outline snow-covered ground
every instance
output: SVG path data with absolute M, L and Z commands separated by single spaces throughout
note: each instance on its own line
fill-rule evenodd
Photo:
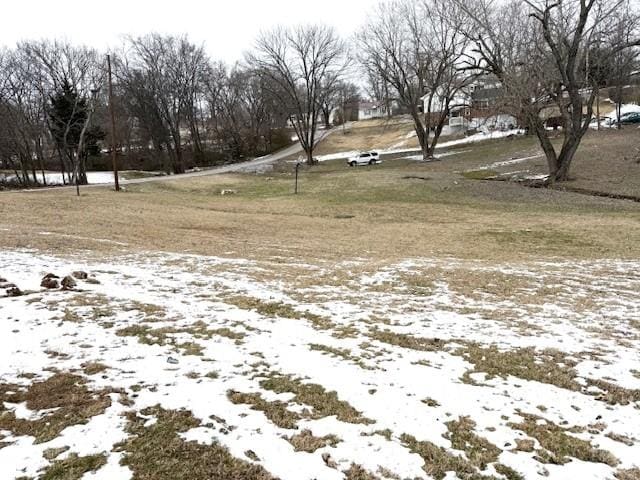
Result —
M 25 296 L 0 298 L 0 396 L 3 384 L 29 385 L 63 371 L 79 373 L 92 361 L 107 366 L 103 373 L 85 374 L 91 389 L 114 388 L 126 392 L 129 402 L 112 393 L 110 407 L 81 424 L 66 427 L 55 439 L 42 443 L 0 428 L 0 478 L 37 477 L 50 464 L 43 452 L 54 447 L 70 447 L 59 458 L 105 453 L 108 463 L 83 479 L 129 480 L 134 472 L 119 463 L 125 453 L 113 447 L 128 437 L 124 413 L 157 405 L 170 410 L 188 409 L 203 424 L 181 434 L 182 438 L 206 445 L 219 442 L 235 457 L 259 464 L 281 480 L 339 480 L 353 463 L 382 478 L 428 479 L 429 460 L 407 438 L 445 448 L 438 454 L 463 459 L 450 462 L 452 470 L 463 461 L 468 473 L 448 473 L 446 479 L 467 478 L 478 472 L 503 479 L 505 465 L 527 479 L 612 479 L 616 470 L 640 467 L 640 261 L 565 262 L 489 265 L 473 261 L 413 259 L 374 268 L 363 259 L 341 264 L 274 263 L 149 252 L 94 261 L 79 256 L 63 258 L 26 250 L 0 251 L 0 275 L 27 292 Z M 355 423 L 317 410 L 292 392 L 278 393 L 261 382 L 285 374 L 301 384 L 317 384 L 354 408 L 370 422 Z M 566 454 L 565 462 L 543 462 L 546 427 L 617 457 L 607 464 Z M 258 393 L 265 402 L 283 401 L 288 412 L 297 415 L 297 430 L 278 426 L 252 405 L 231 401 L 228 392 Z M 39 282 L 45 273 L 67 275 L 81 269 L 101 283 L 79 281 L 76 291 L 42 290 Z M 340 441 L 310 452 L 296 451 L 287 438 L 308 428 L 316 438 L 334 434 Z M 478 467 L 465 445 L 480 438 L 497 447 L 497 460 Z M 550 380 L 530 378 L 537 363 L 546 365 L 550 354 L 557 360 L 557 368 L 571 376 L 569 389 L 553 379 L 555 363 L 549 367 Z M 52 413 L 5 402 L 4 409 L 19 418 L 35 420 Z M 533 353 L 536 362 L 521 367 L 499 363 L 501 352 L 516 352 L 524 358 Z M 464 441 L 453 441 L 451 423 L 467 416 L 474 422 Z M 524 433 L 522 425 L 527 414 L 537 415 L 535 423 L 543 433 Z M 523 440 L 531 440 L 531 451 L 515 448 Z M 148 329 L 139 338 L 132 327 Z M 609 402 L 603 393 L 621 395 Z M 188 344 L 197 344 L 196 355 L 189 351 Z
M 114 182 L 114 177 L 112 172 L 87 172 L 87 179 L 89 184 L 106 184 Z M 46 181 L 48 185 L 59 185 L 63 184 L 63 175 L 58 172 L 45 172 Z M 40 182 L 42 179 L 42 174 L 38 171 L 37 176 Z M 16 176 L 10 175 L 5 178 L 9 181 Z
M 97 171 L 89 171 L 87 174 L 87 180 L 90 185 L 98 185 L 114 183 L 114 179 L 113 172 Z M 129 178 L 164 176 L 164 172 L 121 171 L 119 177 L 121 181 L 125 181 Z M 64 182 L 62 173 L 58 172 L 45 172 L 45 177 L 47 185 L 62 185 Z M 9 180 L 15 179 L 15 174 L 5 174 L 3 177 L 0 173 L 0 179 Z M 37 177 L 38 181 L 42 182 L 42 173 L 37 171 Z

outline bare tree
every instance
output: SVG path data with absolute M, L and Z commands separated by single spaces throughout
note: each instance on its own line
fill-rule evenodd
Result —
M 375 72 L 372 78 L 379 78 L 383 86 L 391 86 L 398 101 L 410 114 L 414 122 L 414 126 L 425 160 L 433 159 L 436 145 L 449 116 L 454 101 L 471 82 L 471 75 L 461 73 L 460 68 L 466 54 L 468 43 L 463 27 L 467 19 L 462 10 L 447 0 L 399 0 L 394 2 L 380 4 L 374 15 L 363 28 L 358 36 L 361 61 L 368 72 Z
M 200 80 L 206 72 L 208 59 L 202 47 L 190 43 L 187 37 L 162 36 L 156 33 L 141 37 L 128 39 L 129 52 L 116 68 L 116 75 L 126 95 L 131 98 L 131 105 L 140 121 L 144 124 L 144 128 L 152 139 L 158 152 L 166 148 L 170 159 L 170 165 L 165 166 L 175 173 L 183 173 L 186 169 L 183 154 L 183 141 L 181 128 L 188 121 L 193 143 L 197 143 L 197 148 L 201 148 L 197 124 L 195 120 L 195 112 L 200 91 Z
M 275 89 L 266 85 L 269 79 L 249 69 L 236 65 L 230 70 L 222 63 L 212 65 L 204 83 L 205 96 L 211 129 L 214 134 L 213 140 L 227 155 L 232 161 L 248 156 L 269 154 L 275 146 L 280 146 L 277 136 L 286 124 L 285 110 L 271 92 Z
M 624 0 L 609 1 L 601 0 L 542 0 L 499 2 L 492 0 L 456 0 L 473 22 L 466 35 L 474 42 L 473 61 L 469 68 L 495 75 L 503 86 L 506 101 L 528 124 L 534 131 L 546 156 L 549 172 L 549 183 L 568 180 L 572 161 L 583 137 L 588 130 L 600 81 L 599 75 L 588 76 L 590 52 L 598 51 L 597 59 L 606 59 L 639 43 L 637 32 L 631 32 L 624 38 L 616 38 L 613 34 L 611 21 L 620 10 L 629 3 Z M 544 117 L 555 111 L 559 113 L 562 140 L 559 150 L 553 143 L 544 123 Z
M 27 65 L 30 70 L 28 75 L 33 89 L 39 93 L 41 101 L 46 105 L 46 124 L 53 138 L 59 158 L 62 171 L 67 173 L 67 181 L 82 184 L 87 184 L 86 169 L 86 156 L 78 157 L 78 146 L 79 136 L 88 114 L 88 103 L 92 90 L 101 84 L 103 74 L 96 50 L 81 46 L 77 47 L 65 42 L 57 41 L 24 42 L 18 45 L 16 53 L 22 60 L 21 65 Z M 55 104 L 56 99 L 66 104 L 56 111 Z
M 359 101 L 359 87 L 353 83 L 344 81 L 338 81 L 332 88 L 328 89 L 327 94 L 321 107 L 322 120 L 326 129 L 331 128 L 331 114 L 335 112 L 340 114 L 341 123 L 348 121 L 346 115 L 347 105 L 351 105 Z
M 295 27 L 290 29 L 280 28 L 261 34 L 257 39 L 255 51 L 247 55 L 247 62 L 257 74 L 265 78 L 265 85 L 272 89 L 272 93 L 287 111 L 290 121 L 307 156 L 307 162 L 312 165 L 319 117 L 326 99 L 336 84 L 342 77 L 348 63 L 345 43 L 340 39 L 332 28 L 322 26 L 312 25 Z

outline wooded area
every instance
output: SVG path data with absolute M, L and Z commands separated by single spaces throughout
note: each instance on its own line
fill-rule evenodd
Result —
M 493 78 L 500 86 L 500 109 L 518 119 L 519 126 L 536 135 L 548 161 L 550 183 L 567 179 L 574 156 L 594 114 L 594 103 L 605 88 L 620 107 L 623 89 L 638 75 L 639 15 L 631 0 L 541 0 L 500 2 L 492 0 L 398 0 L 378 5 L 368 21 L 350 41 L 340 38 L 332 27 L 313 25 L 277 29 L 261 33 L 243 61 L 231 66 L 210 59 L 203 46 L 192 43 L 189 38 L 154 34 L 127 38 L 120 52 L 111 52 L 114 82 L 112 108 L 116 120 L 114 133 L 108 118 L 106 53 L 56 40 L 19 42 L 15 48 L 0 50 L 0 170 L 10 171 L 21 186 L 46 184 L 45 170 L 60 170 L 66 183 L 86 183 L 87 169 L 108 170 L 111 139 L 115 134 L 117 157 L 123 167 L 180 174 L 196 166 L 207 166 L 265 155 L 299 140 L 310 165 L 319 130 L 347 120 L 346 107 L 358 102 L 362 91 L 388 109 L 395 102 L 412 117 L 425 160 L 432 160 L 440 136 L 454 106 L 461 107 L 460 99 L 479 78 Z M 559 150 L 552 145 L 545 119 L 549 111 L 556 111 L 563 142 Z

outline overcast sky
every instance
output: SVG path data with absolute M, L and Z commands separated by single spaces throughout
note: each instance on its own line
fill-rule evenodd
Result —
M 376 4 L 378 0 L 321 0 L 314 2 L 307 0 L 115 0 L 100 1 L 79 0 L 3 0 L 2 12 L 3 24 L 0 30 L 0 45 L 13 46 L 17 41 L 27 39 L 62 38 L 75 43 L 83 43 L 103 50 L 120 44 L 122 36 L 126 34 L 138 35 L 154 31 L 161 33 L 188 34 L 193 42 L 199 43 L 204 42 L 212 58 L 232 63 L 242 58 L 242 53 L 251 47 L 257 32 L 281 24 L 287 25 L 301 23 L 323 23 L 334 26 L 341 35 L 348 36 L 364 21 L 367 12 Z

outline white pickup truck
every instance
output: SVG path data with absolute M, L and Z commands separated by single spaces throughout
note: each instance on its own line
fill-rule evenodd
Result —
M 361 152 L 347 159 L 347 164 L 353 167 L 361 165 L 372 165 L 381 163 L 379 153 L 375 152 Z

